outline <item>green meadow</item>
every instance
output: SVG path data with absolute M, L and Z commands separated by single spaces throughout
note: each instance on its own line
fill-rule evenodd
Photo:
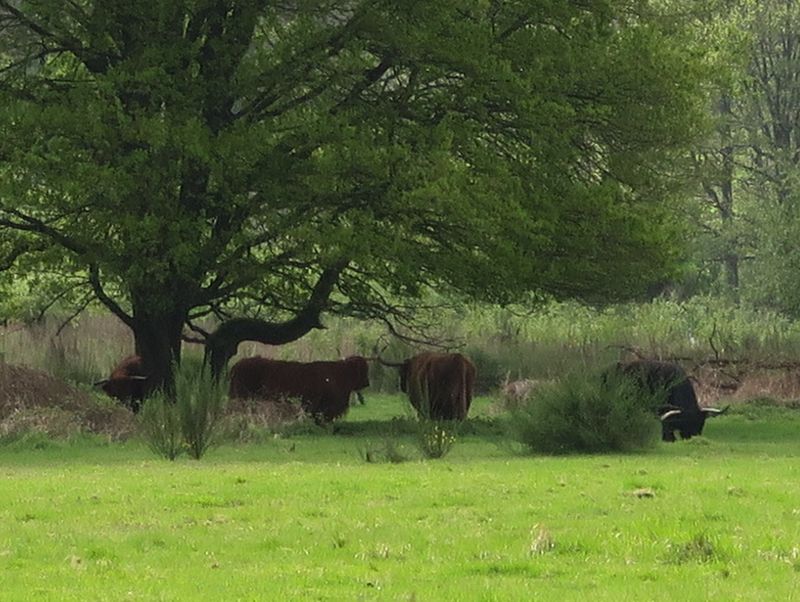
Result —
M 93 437 L 60 442 L 36 437 L 3 442 L 0 453 L 0 600 L 653 600 L 800 600 L 800 411 L 768 406 L 737 406 L 731 414 L 708 423 L 704 437 L 658 446 L 650 452 L 626 455 L 528 456 L 510 444 L 488 398 L 480 398 L 449 454 L 440 460 L 425 460 L 416 448 L 413 424 L 401 396 L 372 395 L 365 406 L 355 406 L 333 432 L 308 427 L 239 444 L 222 444 L 197 461 L 183 457 L 172 463 L 154 456 L 140 440 L 112 444 Z M 402 462 L 391 462 L 381 451 L 390 447 Z

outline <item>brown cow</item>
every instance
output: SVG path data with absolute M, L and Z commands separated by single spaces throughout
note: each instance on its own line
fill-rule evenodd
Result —
M 136 354 L 122 360 L 112 371 L 108 378 L 95 382 L 93 386 L 99 386 L 108 395 L 120 401 L 135 413 L 139 411 L 142 401 L 148 392 L 147 383 L 148 376 L 144 369 L 142 358 Z
M 471 404 L 473 388 L 476 375 L 476 367 L 470 359 L 461 354 L 456 354 L 425 352 L 412 357 L 401 363 L 392 363 L 379 360 L 386 365 L 400 368 L 400 389 L 407 394 L 412 405 L 422 417 L 437 420 L 465 420 Z
M 367 360 L 359 356 L 352 356 L 340 361 L 319 361 L 307 363 L 252 357 L 242 359 L 231 368 L 229 396 L 233 398 L 247 398 L 277 400 L 297 398 L 306 412 L 312 415 L 317 422 L 330 422 L 347 413 L 351 393 L 369 386 Z

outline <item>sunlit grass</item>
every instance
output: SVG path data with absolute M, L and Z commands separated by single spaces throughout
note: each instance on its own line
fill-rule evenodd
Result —
M 3 600 L 180 600 L 195 597 L 223 600 L 558 600 L 671 600 L 791 600 L 800 586 L 800 465 L 799 417 L 790 410 L 726 416 L 708 424 L 706 437 L 660 446 L 646 454 L 552 457 L 514 455 L 494 421 L 479 418 L 466 423 L 449 455 L 427 462 L 418 454 L 405 463 L 366 462 L 358 448 L 386 436 L 413 451 L 414 426 L 402 398 L 371 395 L 365 407 L 356 406 L 334 432 L 315 429 L 281 435 L 254 445 L 222 445 L 199 461 L 183 458 L 172 463 L 153 456 L 142 443 L 104 444 L 97 438 L 29 447 L 0 448 L 0 570 Z M 490 400 L 476 400 L 476 416 L 483 414 Z

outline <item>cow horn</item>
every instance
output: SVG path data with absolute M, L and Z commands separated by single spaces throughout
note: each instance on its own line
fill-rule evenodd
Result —
M 389 362 L 383 359 L 379 356 L 376 356 L 376 360 L 381 364 L 388 367 L 392 367 L 397 368 L 401 367 L 405 365 L 405 362 L 399 362 L 397 363 L 393 362 Z
M 95 387 L 98 387 L 104 385 L 109 382 L 109 379 L 103 379 L 101 380 L 93 383 L 94 388 Z
M 130 380 L 146 380 L 149 378 L 146 376 L 136 375 L 133 375 L 126 377 Z
M 669 410 L 663 414 L 659 416 L 659 417 L 662 422 L 674 416 L 680 415 L 683 412 L 680 410 Z
M 715 417 L 721 415 L 725 413 L 729 410 L 730 406 L 729 405 L 722 409 L 713 408 L 713 407 L 704 408 L 700 411 L 704 414 L 709 417 Z

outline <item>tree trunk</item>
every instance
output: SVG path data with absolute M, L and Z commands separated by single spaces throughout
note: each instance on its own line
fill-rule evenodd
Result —
M 168 315 L 146 313 L 134 316 L 134 325 L 133 330 L 135 342 L 136 353 L 142 357 L 144 368 L 149 377 L 148 382 L 149 391 L 162 389 L 170 396 L 174 395 L 174 378 L 173 367 L 180 363 L 181 351 L 181 337 L 183 318 L 178 311 Z

